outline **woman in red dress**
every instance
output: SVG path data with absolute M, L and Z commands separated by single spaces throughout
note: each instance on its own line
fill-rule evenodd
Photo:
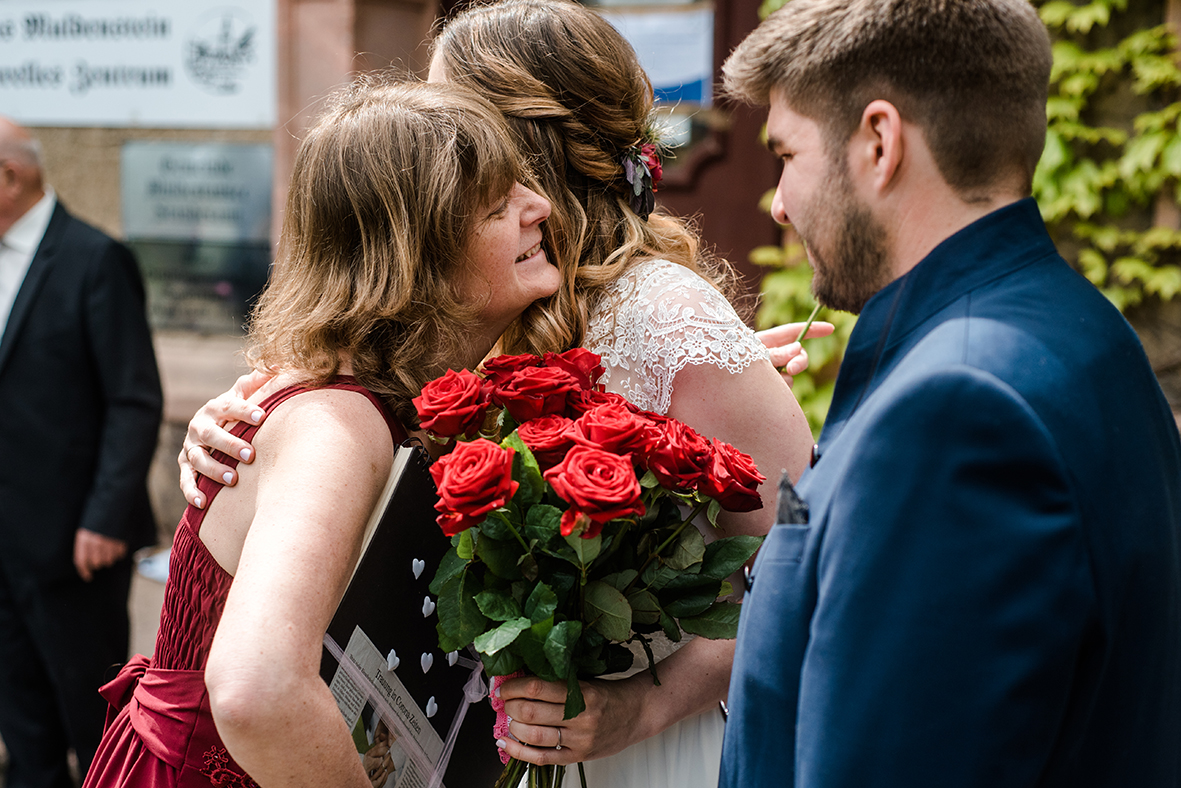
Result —
M 340 786 L 371 788 L 342 714 L 319 673 L 322 638 L 358 556 L 364 526 L 390 471 L 395 443 L 406 436 L 400 422 L 413 423 L 412 402 L 422 384 L 449 367 L 474 367 L 528 304 L 557 290 L 560 276 L 542 248 L 542 223 L 549 214 L 549 202 L 520 184 L 524 171 L 500 114 L 473 93 L 452 87 L 402 84 L 368 79 L 341 93 L 302 143 L 295 163 L 279 250 L 269 285 L 252 317 L 247 356 L 254 368 L 278 374 L 251 399 L 266 416 L 262 427 L 237 427 L 266 458 L 243 468 L 233 489 L 205 483 L 203 507 L 186 510 L 176 535 L 154 657 L 136 657 L 102 692 L 112 704 L 105 735 L 84 786 Z

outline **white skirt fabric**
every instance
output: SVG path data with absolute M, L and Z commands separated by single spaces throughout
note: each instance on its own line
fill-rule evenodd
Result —
M 588 788 L 718 788 L 724 721 L 720 707 L 676 723 L 662 733 L 639 742 L 613 756 L 584 763 Z M 567 767 L 563 788 L 581 788 L 577 765 Z

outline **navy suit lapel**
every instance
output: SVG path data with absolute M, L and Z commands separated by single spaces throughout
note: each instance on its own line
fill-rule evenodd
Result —
M 27 318 L 38 293 L 56 259 L 59 243 L 70 216 L 59 203 L 55 207 L 44 236 L 33 258 L 13 304 L 6 329 L 0 342 L 0 374 L 2 374 L 20 333 L 20 329 Z

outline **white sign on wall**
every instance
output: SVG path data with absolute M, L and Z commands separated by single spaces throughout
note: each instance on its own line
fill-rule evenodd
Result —
M 276 0 L 0 0 L 0 112 L 26 125 L 53 126 L 270 128 L 276 124 Z

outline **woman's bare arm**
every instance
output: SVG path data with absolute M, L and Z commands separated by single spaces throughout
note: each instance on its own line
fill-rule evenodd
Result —
M 371 788 L 336 702 L 319 675 L 322 638 L 358 556 L 364 526 L 388 475 L 394 450 L 383 418 L 370 402 L 355 393 L 327 390 L 297 396 L 272 413 L 257 439 L 264 457 L 250 472 L 259 474 L 253 516 L 234 571 L 235 577 L 212 647 L 205 674 L 214 720 L 231 756 L 261 785 Z

